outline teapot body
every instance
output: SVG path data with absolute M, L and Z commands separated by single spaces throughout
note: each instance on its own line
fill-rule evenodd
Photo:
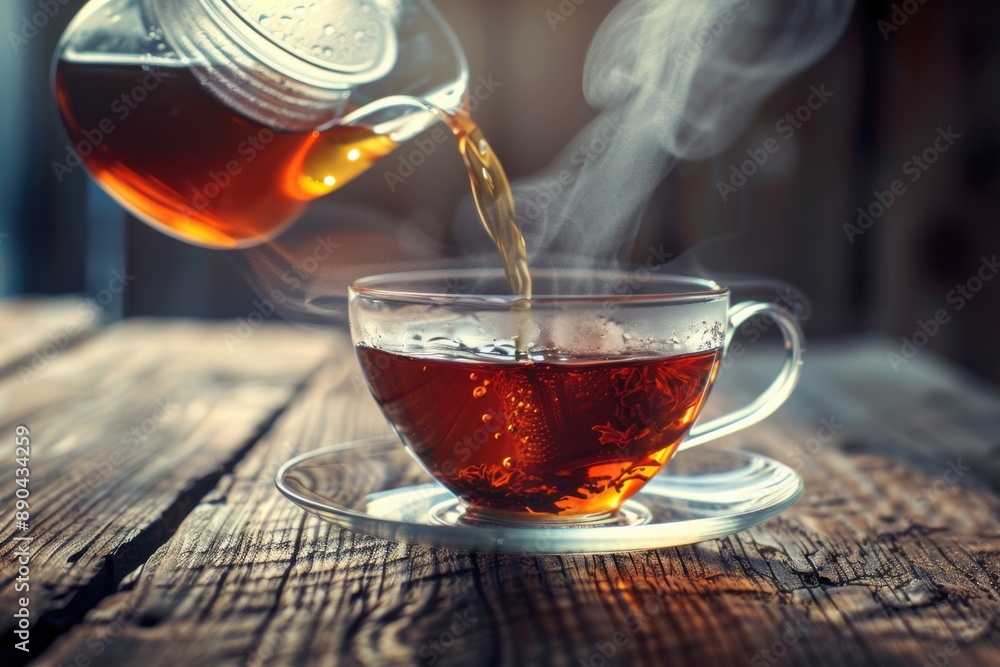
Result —
M 292 8 L 278 0 L 92 0 L 70 24 L 60 43 L 53 66 L 56 101 L 70 141 L 64 161 L 52 165 L 59 180 L 81 165 L 120 203 L 140 219 L 177 238 L 212 248 L 248 247 L 272 238 L 295 220 L 311 200 L 342 187 L 436 120 L 433 113 L 412 104 L 387 109 L 381 101 L 395 95 L 412 95 L 448 111 L 461 106 L 467 84 L 467 66 L 455 39 L 433 7 L 421 0 L 337 0 Z M 368 107 L 378 110 L 371 125 L 365 122 Z

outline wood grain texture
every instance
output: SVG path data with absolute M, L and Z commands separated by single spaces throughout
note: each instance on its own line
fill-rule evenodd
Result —
M 223 338 L 234 325 L 179 322 L 135 321 L 109 330 L 56 356 L 42 374 L 26 386 L 16 373 L 0 381 L 0 404 L 7 406 L 0 417 L 0 431 L 11 445 L 0 462 L 0 506 L 11 509 L 0 518 L 0 662 L 25 657 L 13 651 L 12 616 L 18 596 L 13 585 L 17 567 L 12 536 L 31 536 L 30 593 L 33 627 L 30 646 L 37 652 L 80 619 L 167 540 L 185 516 L 290 402 L 307 378 L 330 357 L 329 339 L 283 326 L 264 326 L 236 344 Z M 29 531 L 18 531 L 14 523 L 14 428 L 26 424 L 32 433 Z
M 0 303 L 0 373 L 13 372 L 27 385 L 44 372 L 51 360 L 91 334 L 99 327 L 99 313 L 84 300 L 72 298 L 43 300 L 7 300 Z
M 296 452 L 386 431 L 374 405 L 342 363 L 327 366 L 246 456 L 190 514 L 136 575 L 34 662 L 43 667 L 91 659 L 92 664 L 191 665 L 752 665 L 1000 665 L 1000 538 L 997 453 L 1000 430 L 1000 396 L 924 356 L 893 373 L 886 360 L 887 342 L 812 349 L 803 383 L 789 404 L 769 421 L 723 443 L 767 453 L 800 469 L 807 482 L 807 496 L 783 516 L 736 536 L 696 545 L 650 552 L 578 557 L 504 556 L 402 546 L 344 532 L 299 511 L 272 487 L 277 466 Z M 731 405 L 775 370 L 772 362 L 741 359 L 714 397 L 715 407 Z

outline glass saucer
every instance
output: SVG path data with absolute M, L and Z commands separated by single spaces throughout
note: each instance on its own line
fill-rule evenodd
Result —
M 679 453 L 623 507 L 616 521 L 596 524 L 510 523 L 466 522 L 464 505 L 451 493 L 436 483 L 394 437 L 381 437 L 336 445 L 293 458 L 282 466 L 275 477 L 278 489 L 294 503 L 323 519 L 354 532 L 403 543 L 486 552 L 555 554 L 600 553 L 653 549 L 688 544 L 723 537 L 749 528 L 789 508 L 803 493 L 803 480 L 790 468 L 769 458 L 751 453 L 699 447 Z

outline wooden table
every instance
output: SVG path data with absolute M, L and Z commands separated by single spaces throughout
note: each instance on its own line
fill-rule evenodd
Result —
M 398 545 L 339 530 L 301 511 L 278 494 L 272 481 L 277 467 L 295 453 L 388 430 L 357 376 L 355 359 L 343 333 L 314 334 L 276 324 L 241 328 L 234 322 L 133 321 L 97 331 L 77 302 L 0 304 L 0 430 L 7 445 L 0 467 L 2 546 L 0 550 L 0 663 L 39 665 L 547 665 L 1000 665 L 1000 395 L 923 352 L 895 373 L 886 361 L 894 343 L 881 339 L 811 347 L 801 388 L 771 420 L 721 444 L 759 451 L 799 468 L 808 486 L 802 501 L 780 517 L 733 537 L 654 552 L 572 557 L 479 554 Z M 774 372 L 773 359 L 747 357 L 732 366 L 712 400 L 717 410 L 735 404 Z M 28 531 L 15 525 L 15 428 L 21 423 L 31 430 Z M 30 655 L 15 649 L 19 597 L 30 597 Z M 20 545 L 13 537 L 29 537 L 30 592 L 15 593 Z

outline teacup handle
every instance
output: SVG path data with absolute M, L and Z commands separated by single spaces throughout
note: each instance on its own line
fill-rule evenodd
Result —
M 733 307 L 729 314 L 730 325 L 727 332 L 724 347 L 724 354 L 728 354 L 733 337 L 742 325 L 757 315 L 768 313 L 779 328 L 784 339 L 786 354 L 782 368 L 777 378 L 761 395 L 748 405 L 724 416 L 693 426 L 687 438 L 678 446 L 678 451 L 689 449 L 741 430 L 759 422 L 771 415 L 787 400 L 797 383 L 800 376 L 803 338 L 798 322 L 785 310 L 773 304 L 762 302 L 744 302 Z

